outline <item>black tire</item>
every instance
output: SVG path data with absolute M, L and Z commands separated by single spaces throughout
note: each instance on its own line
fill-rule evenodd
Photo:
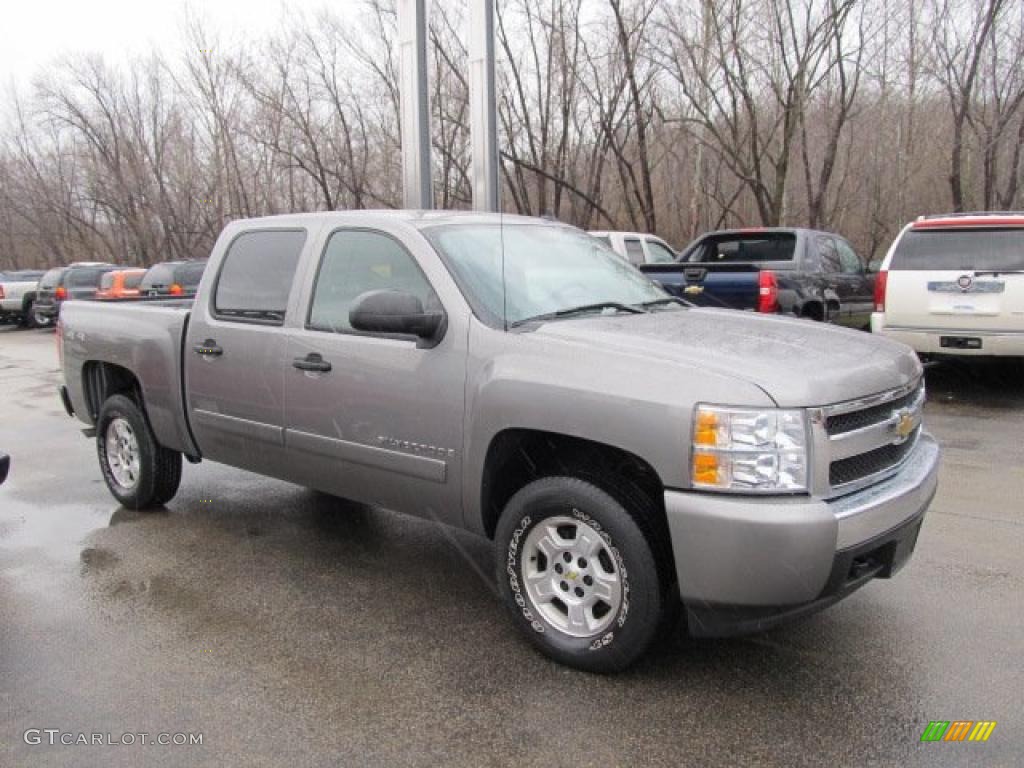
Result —
M 34 329 L 38 327 L 35 316 L 34 307 L 34 301 L 30 300 L 24 305 L 24 309 L 21 320 L 21 325 L 27 329 Z
M 497 583 L 516 625 L 528 640 L 544 654 L 568 666 L 591 672 L 612 672 L 622 670 L 636 661 L 660 633 L 668 593 L 651 544 L 638 523 L 618 501 L 595 485 L 577 478 L 561 476 L 539 479 L 522 488 L 507 503 L 496 529 Z M 524 564 L 531 531 L 541 522 L 551 517 L 569 517 L 584 523 L 599 534 L 610 552 L 621 580 L 623 597 L 621 604 L 611 615 L 611 624 L 583 637 L 566 633 L 547 620 L 526 592 Z
M 180 453 L 163 447 L 156 442 L 145 415 L 135 401 L 124 395 L 112 395 L 102 406 L 97 423 L 96 445 L 100 468 L 108 488 L 112 494 L 124 507 L 135 510 L 141 510 L 160 506 L 173 498 L 180 484 L 182 468 L 182 457 Z M 112 424 L 118 420 L 126 421 L 136 442 L 138 459 L 138 473 L 133 483 L 125 485 L 117 480 L 108 460 L 107 437 Z

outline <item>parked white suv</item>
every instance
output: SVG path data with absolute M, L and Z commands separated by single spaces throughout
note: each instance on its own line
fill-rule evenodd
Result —
M 1024 356 L 1024 213 L 974 213 L 923 217 L 904 227 L 882 262 L 875 289 L 875 306 L 871 321 L 872 331 L 906 343 L 922 355 Z
M 672 263 L 676 261 L 678 254 L 663 240 L 650 234 L 634 232 L 608 231 L 591 231 L 589 234 L 602 241 L 618 254 L 634 265 L 658 263 Z

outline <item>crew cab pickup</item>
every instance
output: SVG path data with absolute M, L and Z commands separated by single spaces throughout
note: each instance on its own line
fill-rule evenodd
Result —
M 181 481 L 182 458 L 222 463 L 472 531 L 493 540 L 498 585 L 515 624 L 538 649 L 571 666 L 598 671 L 621 669 L 640 657 L 681 601 L 691 634 L 709 636 L 754 631 L 833 603 L 876 577 L 891 577 L 909 558 L 937 483 L 938 446 L 922 426 L 922 365 L 909 347 L 866 334 L 791 319 L 692 307 L 672 297 L 586 233 L 553 221 L 478 213 L 361 211 L 292 215 L 231 222 L 220 236 L 193 302 L 122 304 L 71 302 L 62 307 L 59 334 L 64 380 L 62 399 L 95 438 L 100 471 L 115 499 L 129 508 L 147 508 L 171 501 Z
M 864 329 L 869 328 L 875 278 L 850 244 L 843 238 L 832 233 L 805 229 L 758 228 L 718 231 L 705 234 L 684 249 L 676 264 L 646 264 L 639 268 L 671 293 L 702 306 L 720 306 L 769 313 L 782 313 Z
M 679 255 L 663 240 L 650 234 L 635 232 L 607 231 L 591 231 L 590 234 L 609 247 L 624 259 L 637 266 L 645 264 L 668 263 L 674 263 Z

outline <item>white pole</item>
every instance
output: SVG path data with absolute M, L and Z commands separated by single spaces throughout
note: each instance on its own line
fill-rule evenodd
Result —
M 427 33 L 428 0 L 398 0 L 397 4 L 400 65 L 400 94 L 403 192 L 404 207 L 408 209 L 429 209 L 433 207 L 430 148 L 429 97 L 427 70 Z
M 499 165 L 495 85 L 495 53 L 494 0 L 470 0 L 469 60 L 470 112 L 470 132 L 472 147 L 472 190 L 473 206 L 475 210 L 497 212 L 499 208 Z

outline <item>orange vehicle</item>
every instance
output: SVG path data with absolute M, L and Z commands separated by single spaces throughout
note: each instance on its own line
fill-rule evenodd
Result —
M 129 298 L 140 296 L 139 286 L 143 277 L 146 273 L 146 269 L 123 269 L 108 272 L 102 276 L 100 284 L 96 294 L 96 299 L 103 300 Z

